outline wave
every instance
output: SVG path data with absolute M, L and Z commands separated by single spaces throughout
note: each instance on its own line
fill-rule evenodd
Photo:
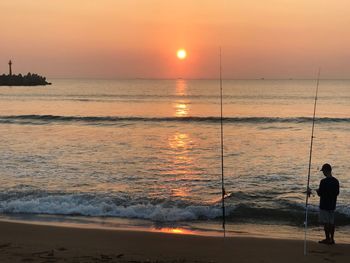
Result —
M 174 122 L 197 123 L 217 123 L 221 121 L 220 117 L 213 116 L 201 117 L 197 116 L 181 117 L 149 117 L 127 116 L 68 116 L 46 115 L 11 115 L 9 116 L 0 116 L 0 123 L 32 124 L 66 123 L 104 124 L 117 124 L 121 122 Z M 312 121 L 312 117 L 224 117 L 223 120 L 226 123 L 243 123 L 258 124 L 281 123 L 308 123 Z M 319 117 L 321 118 L 316 118 L 316 122 L 323 123 L 350 123 L 350 118 Z
M 152 221 L 165 223 L 172 222 L 222 220 L 221 202 L 210 204 L 193 203 L 186 201 L 172 201 L 139 199 L 135 200 L 88 194 L 56 194 L 8 193 L 6 195 L 2 194 L 0 204 L 0 212 L 4 214 L 39 214 L 58 215 L 77 216 L 100 217 L 111 217 L 137 219 L 144 219 Z M 251 204 L 227 204 L 226 211 L 226 220 L 229 222 L 264 222 L 285 223 L 291 225 L 302 226 L 304 221 L 304 209 L 303 204 L 290 203 L 283 206 L 269 207 L 257 206 L 253 203 Z M 349 225 L 350 211 L 346 205 L 337 207 L 336 217 L 337 225 Z M 310 206 L 309 221 L 310 225 L 318 225 L 318 210 L 317 206 Z
M 221 213 L 221 209 L 219 205 L 210 206 L 210 205 L 191 204 L 182 202 L 172 203 L 167 202 L 155 203 L 148 201 L 143 201 L 133 202 L 128 204 L 124 202 L 117 201 L 110 197 L 103 197 L 79 194 L 77 195 L 71 194 L 59 195 L 46 195 L 42 196 L 32 195 L 25 195 L 20 198 L 12 198 L 0 201 L 0 212 L 6 214 L 39 214 L 62 215 L 81 215 L 79 216 L 111 217 L 145 219 L 158 222 L 170 222 L 196 220 L 206 220 L 220 217 Z

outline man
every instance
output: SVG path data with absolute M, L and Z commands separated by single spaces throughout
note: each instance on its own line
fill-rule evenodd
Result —
M 319 243 L 326 244 L 335 244 L 334 237 L 335 228 L 334 217 L 334 213 L 336 206 L 337 197 L 339 194 L 339 182 L 336 178 L 332 176 L 332 168 L 330 164 L 324 163 L 321 170 L 326 178 L 322 179 L 320 182 L 319 189 L 316 190 L 318 195 L 320 198 L 320 202 L 319 209 L 320 207 L 319 216 L 319 220 L 324 226 L 325 236 L 324 240 L 319 241 Z

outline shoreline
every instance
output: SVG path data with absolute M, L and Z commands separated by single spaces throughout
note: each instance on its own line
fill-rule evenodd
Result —
M 221 226 L 221 221 L 198 221 L 176 222 L 154 222 L 149 220 L 124 218 L 106 217 L 94 217 L 78 216 L 23 214 L 11 215 L 2 214 L 0 217 L 0 222 L 53 227 L 57 227 L 77 229 L 105 230 L 110 231 L 123 231 L 140 232 L 159 233 L 208 237 L 223 237 L 223 232 Z M 226 237 L 242 237 L 259 238 L 278 239 L 299 240 L 304 239 L 304 227 L 296 226 L 274 222 L 250 222 L 248 223 L 226 222 Z M 350 243 L 350 237 L 348 234 L 350 231 L 350 226 L 341 226 L 336 228 L 336 241 L 343 243 Z M 307 235 L 309 240 L 317 241 L 323 239 L 323 226 L 309 226 Z
M 308 242 L 308 257 L 303 256 L 303 240 L 278 239 L 261 237 L 229 237 L 225 238 L 204 236 L 162 233 L 125 230 L 90 229 L 28 224 L 1 221 L 0 226 L 1 239 L 0 248 L 0 262 L 7 262 L 233 262 L 285 262 L 327 262 L 331 261 L 342 262 L 348 262 L 347 252 L 350 248 L 348 244 L 338 243 L 334 246 L 322 245 L 312 241 Z

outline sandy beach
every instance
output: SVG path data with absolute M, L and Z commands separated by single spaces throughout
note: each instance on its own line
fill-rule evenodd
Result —
M 348 262 L 347 252 L 350 248 L 349 244 L 338 244 L 334 246 L 321 245 L 315 242 L 309 242 L 309 256 L 303 256 L 303 240 L 290 240 L 248 237 L 230 237 L 225 239 L 218 237 L 211 237 L 132 231 L 120 231 L 96 229 L 85 229 L 5 222 L 0 222 L 1 239 L 0 244 L 0 262 Z
M 350 263 L 350 146 L 350 1 L 291 0 L 275 1 L 187 1 L 142 0 L 134 1 L 38 0 L 34 1 L 0 0 L 1 15 L 0 72 L 0 262 L 79 263 L 101 262 L 144 263 Z

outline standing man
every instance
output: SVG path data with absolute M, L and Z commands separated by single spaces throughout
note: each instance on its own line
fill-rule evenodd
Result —
M 336 207 L 337 196 L 339 195 L 339 182 L 336 178 L 332 176 L 332 168 L 330 164 L 326 163 L 322 167 L 321 171 L 322 171 L 325 177 L 325 178 L 320 181 L 319 189 L 317 189 L 317 193 L 320 198 L 320 202 L 319 209 L 320 207 L 319 216 L 319 220 L 324 226 L 325 236 L 324 240 L 319 241 L 319 243 L 324 244 L 335 244 L 334 237 L 335 227 L 334 218 L 334 214 Z

